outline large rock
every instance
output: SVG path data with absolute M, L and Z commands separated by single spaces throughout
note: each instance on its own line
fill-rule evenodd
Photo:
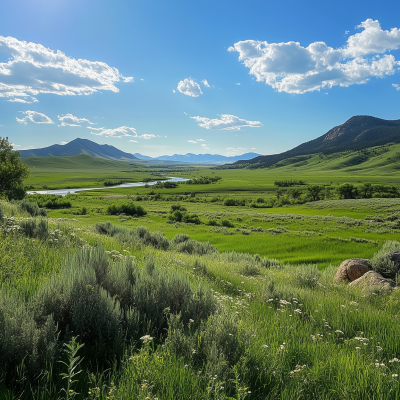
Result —
M 377 289 L 382 290 L 389 290 L 395 288 L 395 284 L 391 281 L 384 278 L 378 273 L 374 271 L 367 271 L 364 275 L 350 283 L 349 286 L 354 287 L 359 287 L 364 290 L 373 290 Z
M 348 259 L 342 262 L 339 267 L 334 277 L 334 281 L 343 281 L 350 282 L 354 281 L 362 276 L 370 270 L 370 261 L 366 259 L 358 258 L 354 258 L 352 259 Z

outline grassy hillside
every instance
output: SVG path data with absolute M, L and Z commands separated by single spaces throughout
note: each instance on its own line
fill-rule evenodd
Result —
M 62 396 L 67 383 L 62 374 L 72 375 L 67 365 L 77 356 L 85 358 L 73 371 L 81 371 L 70 388 L 70 397 L 77 399 L 161 399 L 165 400 L 296 399 L 396 399 L 400 394 L 400 351 L 396 321 L 400 311 L 400 291 L 366 293 L 332 282 L 339 261 L 349 256 L 372 257 L 386 238 L 394 239 L 399 236 L 395 216 L 400 214 L 400 199 L 339 200 L 319 202 L 287 209 L 282 214 L 273 209 L 257 210 L 206 205 L 184 202 L 190 210 L 230 219 L 250 233 L 245 235 L 234 228 L 204 230 L 202 240 L 213 239 L 220 252 L 203 242 L 195 243 L 180 234 L 184 232 L 196 237 L 196 227 L 191 224 L 166 224 L 163 214 L 171 204 L 165 201 L 141 202 L 149 212 L 147 216 L 138 218 L 104 216 L 96 210 L 126 198 L 91 195 L 71 195 L 72 211 L 86 203 L 89 215 L 79 215 L 50 211 L 48 219 L 34 218 L 20 204 L 0 202 L 0 277 L 2 284 L 0 291 L 0 353 L 4 361 L 0 367 L 0 398 L 50 400 Z M 237 253 L 241 242 L 250 238 L 265 247 L 268 257 Z M 378 225 L 364 220 L 367 215 L 380 217 L 385 221 Z M 322 267 L 330 256 L 333 264 L 320 270 L 314 263 Z M 107 217 L 117 225 L 100 224 Z M 139 225 L 147 225 L 151 231 L 134 229 Z M 78 352 L 73 356 L 64 343 L 68 344 Z M 153 228 L 167 231 L 167 239 Z M 348 235 L 353 235 L 367 240 L 351 240 Z M 77 350 L 73 336 L 83 347 Z M 275 255 L 289 263 L 272 260 Z M 225 247 L 220 247 L 220 240 L 225 240 Z M 3 334 L 2 325 L 11 336 Z M 262 232 L 251 228 L 262 227 Z
M 243 167 L 247 165 L 257 168 L 263 168 L 268 167 L 282 160 L 294 157 L 318 153 L 322 153 L 326 155 L 349 150 L 357 151 L 376 146 L 383 146 L 392 143 L 400 143 L 400 120 L 385 120 L 369 116 L 354 116 L 343 124 L 333 128 L 325 134 L 315 139 L 305 143 L 285 152 L 278 154 L 257 157 L 248 161 L 237 161 L 235 164 Z

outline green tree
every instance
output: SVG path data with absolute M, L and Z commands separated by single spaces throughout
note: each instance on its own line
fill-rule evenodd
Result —
M 8 137 L 4 138 L 0 137 L 0 197 L 6 197 L 9 199 L 22 199 L 25 195 L 25 191 L 23 185 L 23 179 L 27 178 L 29 173 L 29 169 L 27 165 L 23 164 L 20 160 L 20 155 L 18 151 L 14 151 L 12 144 L 8 141 Z
M 300 197 L 302 193 L 299 189 L 295 188 L 290 190 L 289 190 L 288 194 L 295 200 L 299 198 L 300 198 Z
M 319 185 L 308 185 L 307 188 L 307 190 L 313 201 L 316 201 L 321 199 L 321 193 L 323 189 L 323 187 Z
M 371 183 L 365 183 L 361 185 L 360 185 L 358 189 L 359 193 L 362 198 L 371 198 L 373 194 L 374 190 L 374 188 Z
M 353 199 L 357 198 L 358 193 L 358 189 L 352 184 L 348 183 L 344 183 L 346 184 L 339 185 L 337 189 L 340 199 Z

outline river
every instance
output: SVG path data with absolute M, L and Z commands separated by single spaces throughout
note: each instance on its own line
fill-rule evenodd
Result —
M 126 183 L 114 186 L 100 187 L 85 188 L 67 189 L 50 190 L 38 191 L 28 191 L 27 194 L 51 194 L 64 196 L 68 194 L 73 194 L 77 192 L 83 191 L 96 190 L 102 190 L 119 188 L 138 187 L 149 185 L 153 185 L 160 181 L 163 182 L 169 181 L 170 182 L 184 182 L 188 180 L 188 179 L 176 177 L 168 177 L 168 180 L 160 180 L 149 182 Z

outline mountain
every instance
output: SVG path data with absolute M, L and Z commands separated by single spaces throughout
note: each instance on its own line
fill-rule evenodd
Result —
M 279 154 L 256 157 L 250 160 L 241 159 L 233 164 L 249 164 L 263 168 L 271 166 L 285 159 L 295 157 L 308 155 L 318 153 L 322 153 L 326 155 L 349 150 L 359 151 L 370 147 L 384 145 L 390 143 L 400 143 L 400 120 L 386 120 L 377 118 L 370 116 L 354 116 L 341 125 L 334 127 L 325 134 L 315 139 L 300 145 L 288 151 Z M 299 157 L 297 161 L 303 161 Z
M 227 156 L 207 154 L 198 154 L 188 153 L 183 155 L 179 154 L 175 154 L 171 156 L 166 155 L 153 158 L 139 154 L 139 153 L 133 154 L 140 159 L 145 160 L 154 160 L 165 161 L 180 162 L 202 164 L 223 164 L 232 163 L 239 160 L 248 160 L 261 155 L 260 154 L 254 153 L 248 153 L 238 156 Z
M 22 157 L 31 157 L 36 156 L 40 157 L 61 156 L 63 157 L 81 154 L 87 154 L 93 157 L 104 158 L 114 160 L 124 160 L 122 161 L 138 160 L 138 158 L 131 154 L 127 153 L 107 144 L 101 145 L 89 140 L 78 138 L 64 145 L 54 145 L 40 149 L 20 150 L 19 152 Z

